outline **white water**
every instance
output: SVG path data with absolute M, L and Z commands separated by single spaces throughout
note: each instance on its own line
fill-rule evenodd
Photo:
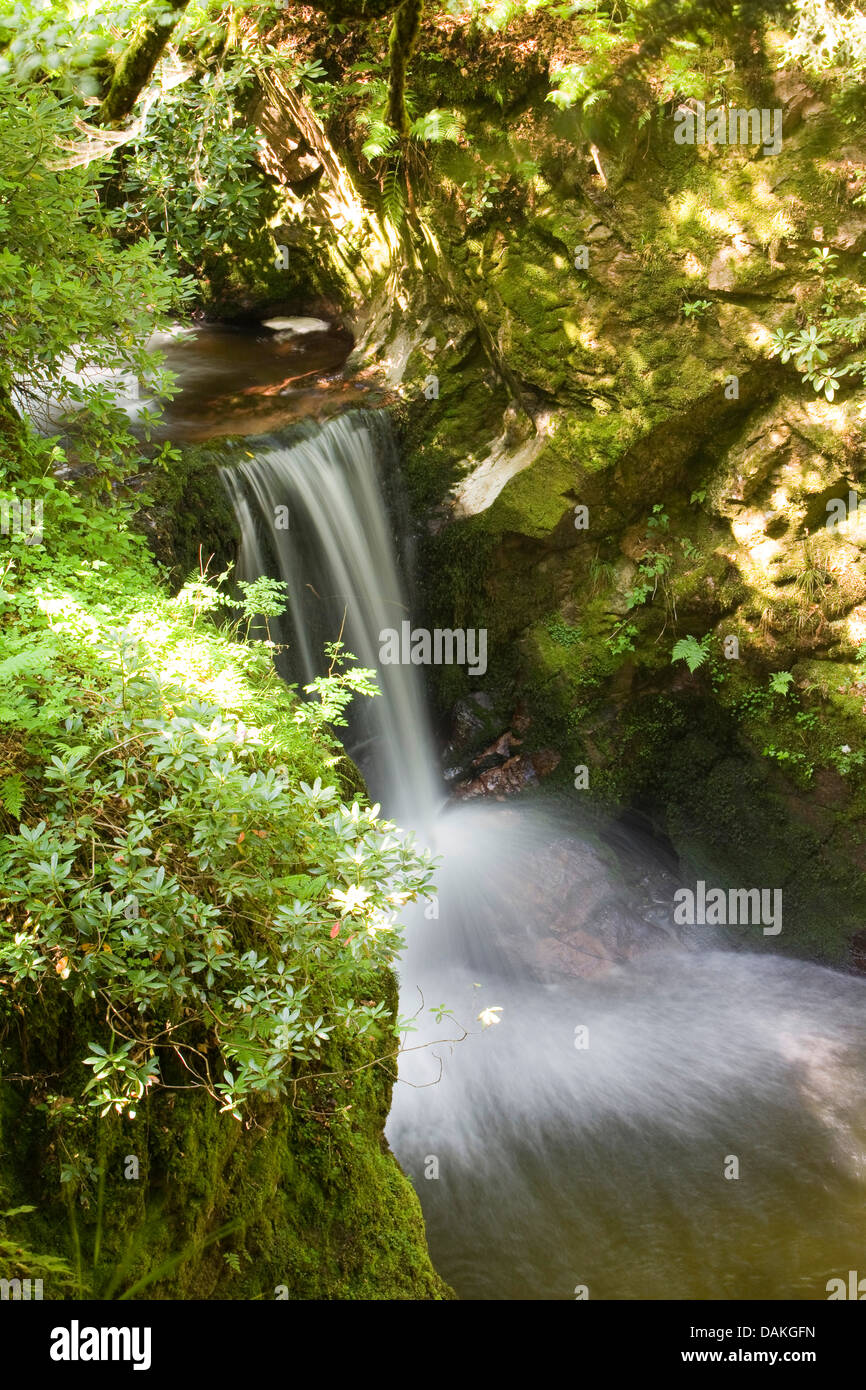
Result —
M 776 955 L 721 951 L 704 928 L 674 933 L 670 908 L 674 880 L 643 843 L 621 841 L 617 852 L 589 839 L 561 809 L 477 804 L 442 809 L 424 695 L 417 667 L 378 667 L 378 633 L 410 613 L 377 472 L 393 464 L 385 419 L 355 413 L 283 440 L 246 441 L 257 453 L 225 472 L 242 529 L 241 575 L 278 574 L 289 584 L 296 675 L 309 678 L 324 640 L 336 638 L 345 612 L 345 639 L 364 664 L 379 668 L 383 691 L 357 729 L 354 750 L 383 809 L 443 854 L 438 921 L 414 915 L 400 972 L 402 1013 L 418 1015 L 418 1032 L 409 1035 L 386 1134 L 422 1198 L 434 1262 L 464 1297 L 569 1299 L 584 1284 L 593 1298 L 825 1298 L 826 1281 L 862 1264 L 866 1226 L 866 981 Z M 429 1008 L 443 1002 L 457 1015 L 436 1025 Z M 478 1013 L 497 1008 L 500 1022 L 483 1029 Z M 290 530 L 275 527 L 278 506 L 289 507 Z M 588 1028 L 588 1047 L 575 1047 L 576 1028 Z M 740 1177 L 724 1178 L 733 1156 Z
M 397 626 L 409 613 L 379 483 L 378 469 L 392 442 L 387 420 L 381 415 L 353 411 L 322 426 L 304 426 L 289 436 L 258 441 L 255 455 L 222 472 L 241 526 L 242 544 L 237 577 L 252 578 L 268 572 L 288 584 L 292 676 L 303 684 L 327 668 L 322 658 L 324 644 L 339 637 L 364 667 L 377 669 L 382 695 L 366 702 L 349 747 L 372 783 L 387 794 L 387 813 L 402 822 L 428 821 L 442 795 L 438 790 L 424 693 L 416 674 L 407 678 L 407 668 L 379 664 L 379 632 Z M 289 526 L 278 530 L 276 518 Z
M 289 335 L 301 335 L 313 332 L 328 332 L 331 326 L 327 321 L 312 317 L 278 317 L 261 321 L 264 327 Z

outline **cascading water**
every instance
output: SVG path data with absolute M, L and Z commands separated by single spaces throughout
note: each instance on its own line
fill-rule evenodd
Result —
M 637 841 L 615 858 L 552 808 L 466 804 L 442 809 L 420 671 L 378 662 L 379 632 L 410 616 L 379 480 L 393 458 L 388 423 L 382 415 L 355 413 L 286 436 L 244 442 L 257 453 L 223 473 L 242 528 L 241 576 L 278 575 L 289 585 L 293 679 L 308 680 L 320 666 L 321 646 L 342 630 L 349 650 L 378 671 L 383 695 L 367 704 L 351 745 L 383 809 L 443 855 L 437 920 L 412 916 L 401 971 L 401 1009 L 419 1020 L 406 1042 L 387 1135 L 422 1200 L 433 1259 L 463 1297 L 570 1299 L 588 1289 L 590 1298 L 826 1298 L 826 1282 L 862 1265 L 866 1220 L 866 982 L 775 954 L 720 949 L 709 928 L 672 929 L 670 872 Z M 568 962 L 549 925 L 568 923 Z M 437 1024 L 430 1010 L 442 1002 L 454 1013 Z
M 402 820 L 428 819 L 442 794 L 438 791 L 423 688 L 416 676 L 407 678 L 405 668 L 380 664 L 378 634 L 384 627 L 398 627 L 409 612 L 380 486 L 380 469 L 393 461 L 394 446 L 388 419 L 379 412 L 350 412 L 321 427 L 308 424 L 287 437 L 259 441 L 256 456 L 222 472 L 241 527 L 240 579 L 277 574 L 288 586 L 290 667 L 292 677 L 306 683 L 322 671 L 323 645 L 343 634 L 344 645 L 366 667 L 376 668 L 382 694 L 356 712 L 350 748 L 377 794 L 387 801 L 387 812 Z

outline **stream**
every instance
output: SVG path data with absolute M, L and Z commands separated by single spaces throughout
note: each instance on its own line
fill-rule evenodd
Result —
M 343 631 L 347 649 L 378 672 L 382 696 L 359 703 L 346 743 L 383 810 L 442 858 L 437 906 L 411 908 L 400 967 L 401 1013 L 417 1020 L 406 1041 L 386 1134 L 421 1200 L 434 1264 L 463 1299 L 826 1299 L 827 1281 L 862 1267 L 866 1229 L 866 981 L 782 955 L 776 946 L 736 950 L 711 927 L 676 927 L 672 914 L 677 869 L 652 841 L 617 825 L 606 835 L 582 825 L 578 809 L 553 798 L 453 803 L 442 781 L 421 666 L 380 664 L 379 633 L 413 617 L 411 546 L 399 503 L 399 459 L 386 412 L 364 410 L 356 387 L 343 391 L 344 339 L 323 330 L 262 334 L 208 329 L 172 346 L 169 357 L 182 385 L 165 423 L 175 438 L 243 435 L 242 445 L 225 443 L 223 478 L 241 527 L 240 579 L 267 574 L 287 581 L 290 605 L 280 639 L 289 645 L 282 674 L 302 684 L 322 670 L 322 646 Z

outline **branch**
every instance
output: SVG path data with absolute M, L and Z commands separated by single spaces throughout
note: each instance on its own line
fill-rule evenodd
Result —
M 129 45 L 118 61 L 108 90 L 97 113 L 96 124 L 111 125 L 123 121 L 132 111 L 141 93 L 148 84 L 165 47 L 177 23 L 190 0 L 166 0 L 167 8 L 161 11 L 160 16 L 149 23 L 142 34 Z

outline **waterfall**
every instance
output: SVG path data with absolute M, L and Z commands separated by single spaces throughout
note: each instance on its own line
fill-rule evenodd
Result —
M 222 471 L 242 531 L 238 579 L 250 579 L 265 574 L 281 577 L 288 589 L 288 665 L 293 678 L 305 684 L 324 671 L 323 646 L 343 633 L 344 646 L 366 667 L 376 669 L 382 696 L 355 703 L 349 750 L 361 766 L 373 794 L 385 804 L 387 814 L 410 823 L 429 822 L 443 794 L 439 788 L 423 688 L 416 670 L 379 662 L 379 633 L 411 617 L 406 585 L 400 573 L 379 478 L 395 463 L 391 423 L 382 412 L 344 413 L 321 427 L 309 424 L 279 437 L 256 440 L 256 455 Z
M 866 981 L 767 951 L 722 949 L 709 928 L 672 930 L 672 871 L 637 840 L 614 847 L 581 828 L 574 810 L 518 803 L 444 807 L 419 668 L 379 663 L 379 632 L 413 615 L 381 486 L 396 463 L 388 421 L 380 414 L 350 413 L 328 423 L 245 443 L 256 453 L 224 470 L 242 532 L 240 576 L 279 575 L 289 585 L 290 678 L 308 679 L 321 668 L 321 645 L 340 633 L 362 663 L 377 668 L 382 689 L 353 730 L 350 746 L 386 813 L 443 854 L 437 920 L 418 912 L 408 920 L 408 947 L 400 966 L 402 1013 L 416 1016 L 417 1031 L 408 1033 L 386 1135 L 421 1197 L 434 1261 L 463 1297 L 487 1299 L 652 1298 L 826 1298 L 826 1282 L 862 1265 L 866 1223 Z

